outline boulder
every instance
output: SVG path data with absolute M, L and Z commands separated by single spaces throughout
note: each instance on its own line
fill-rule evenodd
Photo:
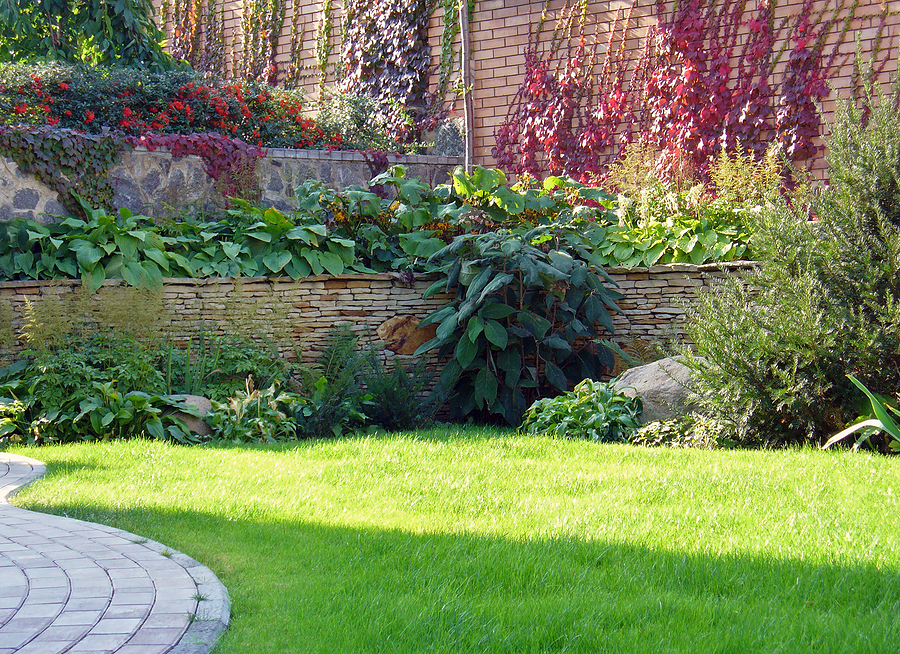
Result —
M 630 397 L 639 396 L 643 402 L 642 423 L 671 419 L 687 412 L 690 377 L 690 369 L 675 358 L 665 358 L 651 363 L 626 370 L 614 384 L 614 388 L 621 391 Z
M 424 343 L 434 338 L 437 325 L 430 325 L 424 328 L 419 328 L 419 321 L 416 317 L 408 315 L 391 318 L 377 328 L 377 334 L 385 343 L 385 348 L 397 354 L 404 355 L 411 355 Z
M 202 417 L 198 417 L 181 411 L 176 411 L 171 414 L 182 420 L 191 432 L 201 436 L 209 436 L 212 432 L 210 428 Z M 202 416 L 206 416 L 211 409 L 211 401 L 203 396 L 187 395 L 176 396 L 186 404 L 194 406 Z

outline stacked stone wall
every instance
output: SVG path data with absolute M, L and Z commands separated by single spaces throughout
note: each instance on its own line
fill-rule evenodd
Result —
M 436 278 L 426 274 L 410 282 L 396 273 L 309 277 L 295 282 L 288 278 L 218 279 L 166 279 L 161 289 L 154 293 L 127 293 L 123 283 L 109 280 L 81 306 L 99 322 L 114 314 L 142 322 L 157 320 L 157 328 L 181 343 L 203 331 L 221 334 L 241 332 L 262 336 L 276 344 L 287 359 L 295 359 L 298 353 L 312 361 L 334 327 L 347 324 L 365 345 L 374 344 L 387 356 L 410 356 L 418 344 L 432 337 L 434 327 L 415 330 L 417 323 L 449 299 L 440 295 L 424 300 L 423 293 Z M 609 272 L 624 296 L 617 304 L 623 311 L 613 317 L 616 333 L 611 338 L 627 348 L 636 339 L 651 345 L 655 342 L 684 339 L 683 306 L 694 299 L 698 291 L 723 275 L 723 270 L 739 272 L 751 265 L 739 263 L 720 266 L 667 265 L 635 270 L 614 269 Z M 7 357 L 25 348 L 24 329 L 27 313 L 44 302 L 61 303 L 74 297 L 81 287 L 78 280 L 55 281 L 21 281 L 0 283 L 0 324 L 0 333 L 5 334 Z M 126 305 L 113 310 L 103 304 L 107 301 Z

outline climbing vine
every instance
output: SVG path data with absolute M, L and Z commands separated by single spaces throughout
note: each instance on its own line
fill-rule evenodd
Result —
M 434 94 L 438 103 L 442 102 L 449 90 L 454 72 L 459 70 L 460 66 L 459 55 L 454 47 L 455 41 L 459 34 L 460 29 L 459 16 L 459 4 L 457 0 L 439 0 L 443 10 L 442 19 L 442 29 L 440 41 L 441 49 L 437 88 Z
M 107 175 L 109 169 L 117 160 L 122 142 L 109 134 L 89 134 L 68 129 L 55 129 L 49 126 L 20 126 L 0 127 L 0 154 L 12 158 L 21 170 L 32 175 L 57 193 L 60 201 L 72 215 L 85 215 L 79 196 L 92 208 L 109 207 L 114 194 L 114 190 Z
M 243 0 L 243 12 L 241 27 L 243 50 L 238 73 L 243 79 L 262 80 L 269 84 L 276 84 L 278 80 L 278 68 L 276 57 L 281 33 L 285 23 L 287 0 Z
M 224 27 L 219 6 L 215 0 L 163 0 L 160 8 L 161 24 L 169 39 L 168 49 L 174 58 L 188 63 L 195 71 L 220 75 L 224 75 L 226 71 L 226 57 Z
M 257 199 L 258 190 L 255 172 L 257 162 L 265 153 L 265 149 L 248 144 L 240 139 L 232 139 L 216 133 L 200 133 L 198 134 L 149 134 L 139 137 L 127 137 L 125 141 L 134 146 L 143 146 L 152 151 L 163 146 L 176 158 L 191 155 L 200 156 L 204 163 L 204 170 L 215 182 L 216 190 L 225 198 L 237 197 L 248 199 Z
M 777 22 L 770 2 L 748 3 L 744 0 L 656 0 L 656 23 L 649 30 L 637 57 L 628 58 L 624 43 L 632 37 L 631 11 L 621 11 L 613 22 L 602 49 L 602 27 L 588 20 L 585 0 L 564 7 L 549 38 L 546 33 L 547 22 L 543 17 L 525 50 L 525 78 L 503 124 L 497 130 L 494 154 L 501 166 L 512 173 L 567 174 L 586 181 L 602 177 L 630 142 L 638 141 L 656 151 L 656 171 L 662 178 L 707 177 L 710 163 L 723 150 L 755 153 L 759 157 L 773 140 L 795 162 L 807 161 L 817 155 L 820 120 L 816 105 L 829 95 L 828 79 L 848 58 L 840 53 L 858 6 L 858 0 L 843 0 L 814 11 L 813 0 L 805 0 L 798 11 Z
M 315 51 L 317 66 L 319 70 L 320 88 L 325 88 L 328 64 L 332 49 L 331 34 L 333 27 L 333 0 L 324 0 L 322 7 L 319 25 L 317 33 Z
M 377 100 L 386 114 L 392 118 L 394 136 L 400 140 L 414 140 L 415 126 L 406 118 L 411 114 L 417 118 L 425 115 L 430 58 L 427 35 L 429 8 L 426 0 L 414 0 L 403 2 L 396 0 L 347 0 L 345 20 L 347 35 L 342 46 L 343 77 L 341 84 L 341 91 L 372 97 Z

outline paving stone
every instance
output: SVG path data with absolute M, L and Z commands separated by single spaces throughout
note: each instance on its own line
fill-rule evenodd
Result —
M 43 475 L 46 468 L 37 461 L 0 452 L 0 575 L 0 654 L 103 654 L 208 654 L 227 625 L 230 615 L 227 591 L 208 568 L 168 547 L 115 528 L 9 507 L 6 497 L 20 487 Z M 188 616 L 202 611 L 204 621 L 190 620 Z M 198 605 L 197 593 L 211 599 Z

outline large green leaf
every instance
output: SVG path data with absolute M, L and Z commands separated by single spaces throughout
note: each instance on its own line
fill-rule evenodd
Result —
M 497 320 L 505 318 L 515 313 L 516 309 L 505 304 L 497 302 L 492 302 L 484 304 L 479 311 L 479 315 L 486 319 L 493 319 Z
M 498 291 L 516 279 L 512 274 L 504 273 L 493 278 L 483 289 L 478 297 L 477 304 L 482 304 L 489 295 Z
M 345 269 L 344 263 L 340 257 L 332 252 L 319 252 L 319 259 L 323 267 L 332 275 L 339 275 L 343 273 Z
M 568 392 L 568 382 L 566 377 L 562 370 L 553 362 L 549 360 L 545 362 L 545 367 L 544 372 L 547 379 L 554 387 L 563 392 Z
M 469 339 L 474 342 L 484 329 L 485 323 L 484 319 L 479 316 L 473 316 L 468 321 L 467 332 Z
M 497 399 L 499 384 L 497 379 L 491 371 L 486 367 L 480 370 L 475 379 L 474 384 L 474 397 L 476 402 L 479 406 L 490 405 Z
M 274 273 L 280 272 L 292 259 L 291 253 L 286 251 L 274 251 L 263 257 L 262 261 L 268 270 Z
M 484 325 L 484 333 L 487 340 L 502 350 L 506 348 L 508 341 L 508 334 L 506 329 L 502 324 L 495 320 L 488 320 Z
M 453 355 L 463 369 L 467 369 L 474 360 L 478 353 L 478 348 L 477 343 L 472 342 L 466 334 L 459 339 Z

